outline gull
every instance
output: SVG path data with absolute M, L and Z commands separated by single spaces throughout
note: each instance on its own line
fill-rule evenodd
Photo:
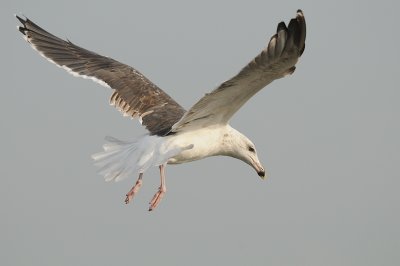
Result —
M 126 116 L 139 119 L 140 122 L 149 132 L 130 141 L 122 141 L 112 137 L 106 137 L 107 143 L 102 146 L 105 151 L 92 155 L 96 165 L 100 167 L 99 172 L 108 181 L 118 181 L 133 175 L 138 175 L 137 181 L 126 195 L 125 204 L 129 203 L 140 189 L 144 172 L 151 167 L 159 167 L 161 183 L 158 190 L 150 202 L 149 212 L 156 208 L 166 193 L 165 170 L 167 164 L 179 164 L 198 160 L 212 156 L 229 156 L 240 160 L 251 166 L 261 178 L 265 179 L 265 170 L 258 157 L 255 146 L 252 141 L 229 124 L 230 119 L 250 98 L 271 82 L 291 74 L 295 71 L 295 65 L 305 49 L 306 27 L 303 11 L 299 10 L 287 26 L 283 21 L 278 24 L 276 32 L 271 38 L 266 47 L 235 76 L 224 82 L 215 89 L 204 96 L 187 111 L 167 94 L 138 71 L 130 66 L 80 47 L 68 40 L 61 39 L 43 29 L 27 18 L 16 16 L 23 26 L 16 26 L 31 47 L 48 60 L 75 76 L 94 80 L 102 85 L 112 89 L 110 104 L 114 106 Z

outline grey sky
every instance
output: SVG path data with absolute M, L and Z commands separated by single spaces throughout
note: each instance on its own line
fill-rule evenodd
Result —
M 103 2 L 3 1 L 1 12 L 2 45 L 0 66 L 2 75 L 0 178 L 0 265 L 7 265 L 186 265 L 400 265 L 400 170 L 399 75 L 400 43 L 397 14 L 400 7 L 397 1 L 302 1 L 248 1 L 238 4 L 227 1 L 204 1 L 192 3 L 184 1 Z M 15 28 L 18 23 L 13 14 L 23 14 L 51 32 L 86 48 L 134 66 L 187 108 L 204 94 L 236 73 L 263 48 L 281 20 L 288 22 L 299 8 L 303 9 L 307 22 L 306 49 L 293 76 L 274 82 L 255 97 L 233 118 L 232 125 L 252 139 L 270 178 L 263 182 L 247 164 L 231 158 L 216 157 L 184 165 L 167 167 L 167 194 L 157 210 L 147 213 L 148 202 L 157 189 L 159 181 L 157 168 L 145 174 L 143 187 L 133 204 L 124 206 L 124 196 L 137 177 L 119 183 L 107 183 L 97 174 L 90 157 L 92 153 L 100 151 L 106 135 L 127 139 L 144 133 L 138 122 L 124 118 L 108 104 L 110 91 L 90 81 L 75 78 L 46 61 L 27 45 Z

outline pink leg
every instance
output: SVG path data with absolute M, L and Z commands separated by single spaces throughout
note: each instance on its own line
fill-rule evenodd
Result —
M 138 181 L 137 179 L 136 183 L 126 195 L 125 203 L 127 204 L 132 201 L 132 200 L 134 196 L 139 190 L 142 185 L 142 179 L 143 173 L 140 173 L 139 176 Z
M 163 197 L 166 192 L 165 177 L 165 165 L 160 165 L 159 168 L 160 170 L 161 184 L 158 191 L 157 192 L 152 199 L 150 203 L 150 206 L 149 211 L 151 211 L 157 207 Z

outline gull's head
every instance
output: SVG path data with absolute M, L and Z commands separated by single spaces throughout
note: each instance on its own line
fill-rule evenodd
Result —
M 226 146 L 230 146 L 229 149 L 230 151 L 228 155 L 241 160 L 249 165 L 256 171 L 259 176 L 263 179 L 265 178 L 265 170 L 260 161 L 258 157 L 255 145 L 245 136 L 232 128 L 233 130 L 228 138 L 230 143 Z

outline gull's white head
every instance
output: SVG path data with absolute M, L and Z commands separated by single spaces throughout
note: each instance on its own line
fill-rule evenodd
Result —
M 224 154 L 241 160 L 251 166 L 256 171 L 259 176 L 263 179 L 265 178 L 265 170 L 258 158 L 256 149 L 254 144 L 245 136 L 236 130 L 232 128 L 230 128 L 228 133 L 224 135 L 224 141 L 223 139 L 224 147 Z

